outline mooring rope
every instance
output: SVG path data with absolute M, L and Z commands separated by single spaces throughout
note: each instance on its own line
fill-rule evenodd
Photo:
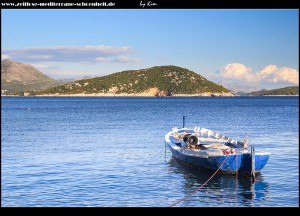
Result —
M 238 205 L 238 150 L 236 149 L 235 148 L 236 152 L 236 202 Z
M 236 150 L 236 179 L 238 179 L 238 150 Z
M 208 180 L 195 190 L 191 193 L 183 198 L 179 200 L 173 204 L 167 207 L 172 207 L 176 205 L 181 202 L 190 197 L 195 193 L 198 191 L 208 183 L 217 173 L 224 164 L 228 157 L 228 155 L 227 155 L 223 162 L 220 166 L 215 172 Z
M 165 141 L 165 155 L 164 156 L 166 160 L 166 153 L 167 143 Z

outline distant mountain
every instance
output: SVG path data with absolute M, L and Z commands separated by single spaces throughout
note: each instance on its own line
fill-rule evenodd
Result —
M 105 76 L 93 78 L 78 80 L 74 82 L 36 93 L 39 94 L 52 94 L 61 95 L 84 94 L 113 95 L 117 96 L 122 95 L 149 96 L 169 96 L 174 95 L 178 96 L 183 95 L 224 96 L 232 96 L 231 92 L 225 88 L 206 79 L 200 75 L 187 69 L 175 66 L 157 66 L 155 67 L 138 70 L 132 70 L 119 72 Z
M 80 78 L 61 78 L 56 80 L 60 82 L 63 84 L 74 82 L 78 80 L 92 78 L 91 76 L 84 76 Z
M 234 82 L 222 80 L 222 81 L 218 83 L 223 86 L 232 92 L 238 95 L 245 95 L 247 93 L 251 93 L 251 92 L 263 90 L 261 87 L 257 86 L 244 85 L 235 83 Z
M 45 75 L 34 67 L 30 65 L 17 62 L 8 59 L 1 62 L 1 93 L 4 94 L 14 93 L 18 92 L 31 91 L 42 90 L 63 84 Z
M 270 90 L 263 90 L 250 93 L 247 95 L 254 96 L 258 96 L 277 95 L 291 95 L 289 96 L 296 95 L 294 96 L 299 95 L 299 86 L 292 86 L 288 87 L 282 88 Z
M 58 79 L 57 81 L 62 83 L 62 84 L 74 82 L 75 81 L 79 79 L 65 78 L 60 78 L 62 79 Z

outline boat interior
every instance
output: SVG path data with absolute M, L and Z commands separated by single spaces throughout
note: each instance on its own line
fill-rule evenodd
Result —
M 248 148 L 248 142 L 245 138 L 245 142 L 241 142 L 225 136 L 219 133 L 203 128 L 202 129 L 195 127 L 195 130 L 187 129 L 182 129 L 178 130 L 177 128 L 173 128 L 173 133 L 171 133 L 170 138 L 171 141 L 178 146 L 185 149 L 190 149 L 196 151 L 206 150 L 211 149 L 209 150 L 217 149 L 229 154 L 235 153 L 235 149 L 240 148 Z

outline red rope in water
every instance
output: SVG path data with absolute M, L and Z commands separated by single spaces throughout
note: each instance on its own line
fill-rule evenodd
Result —
M 238 179 L 238 150 L 236 150 L 236 179 Z
M 228 154 L 227 156 L 223 162 L 220 166 L 210 178 L 198 188 L 191 193 L 187 196 L 179 200 L 173 204 L 167 207 L 172 207 L 176 205 L 181 202 L 190 197 L 195 193 L 198 191 L 204 186 L 213 178 L 223 165 L 227 159 L 228 158 Z
M 236 203 L 238 203 L 238 150 L 236 150 Z

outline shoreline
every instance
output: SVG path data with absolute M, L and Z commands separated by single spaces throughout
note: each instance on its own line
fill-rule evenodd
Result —
M 164 98 L 175 97 L 173 98 L 179 97 L 177 98 L 184 97 L 299 97 L 299 95 L 260 95 L 256 96 L 250 95 L 213 95 L 201 94 L 187 95 L 181 94 L 169 96 L 155 96 L 151 95 L 125 94 L 78 94 L 74 94 L 70 95 L 66 94 L 49 94 L 47 95 L 1 95 L 1 97 L 121 97 L 143 97 L 148 98 L 146 97 L 152 98 L 156 98 L 154 97 L 161 98 L 159 97 Z
M 215 92 L 217 93 L 207 92 L 196 94 L 175 94 L 171 96 L 168 96 L 164 94 L 155 94 L 158 92 L 154 91 L 156 92 L 147 91 L 147 92 L 128 94 L 129 93 L 124 93 L 116 94 L 111 92 L 109 93 L 97 93 L 87 94 L 83 93 L 71 94 L 61 94 L 57 93 L 53 94 L 33 95 L 28 94 L 20 95 L 17 96 L 25 96 L 44 97 L 200 97 L 219 97 L 221 96 L 226 97 L 230 97 L 235 96 L 232 92 L 226 93 L 223 92 L 221 93 Z

